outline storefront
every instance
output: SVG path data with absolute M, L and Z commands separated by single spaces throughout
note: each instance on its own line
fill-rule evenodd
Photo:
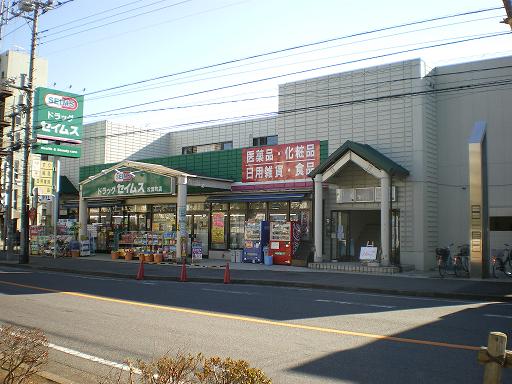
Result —
M 96 252 L 108 252 L 122 248 L 135 248 L 137 241 L 145 236 L 158 238 L 156 245 L 164 245 L 163 236 L 177 239 L 182 232 L 180 248 L 189 256 L 192 252 L 192 243 L 200 244 L 203 257 L 224 258 L 231 249 L 243 249 L 245 224 L 248 221 L 271 221 L 276 222 L 297 221 L 301 223 L 303 239 L 309 240 L 311 236 L 312 201 L 310 191 L 306 188 L 298 192 L 278 192 L 271 190 L 256 194 L 242 191 L 234 193 L 221 193 L 222 189 L 231 190 L 233 183 L 227 180 L 211 178 L 187 174 L 190 193 L 185 198 L 186 204 L 182 220 L 183 230 L 180 231 L 178 184 L 183 172 L 156 165 L 125 161 L 86 180 L 81 183 L 80 218 L 82 235 L 94 238 Z M 67 202 L 68 209 L 75 206 Z M 173 248 L 173 256 L 177 254 L 177 250 Z

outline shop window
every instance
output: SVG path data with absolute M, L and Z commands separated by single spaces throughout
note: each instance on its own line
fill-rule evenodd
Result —
M 190 203 L 186 205 L 186 208 L 187 212 L 196 211 L 209 211 L 210 207 L 209 208 L 209 203 Z
M 289 202 L 287 201 L 273 201 L 268 203 L 269 207 L 269 221 L 274 222 L 285 222 L 288 220 Z
M 253 146 L 276 145 L 278 144 L 278 136 L 276 135 L 271 135 L 273 136 L 268 136 L 253 138 Z
M 98 208 L 89 208 L 88 218 L 89 217 L 88 223 L 90 224 L 99 223 L 100 221 L 100 209 Z
M 493 231 L 512 231 L 512 216 L 500 216 L 496 217 L 490 217 L 490 230 Z
M 245 217 L 245 213 L 234 212 L 230 212 L 230 240 L 229 249 L 239 249 L 244 247 L 244 235 Z
M 227 211 L 228 207 L 228 204 L 226 203 L 212 203 L 212 211 Z
M 171 231 L 176 231 L 176 206 L 173 204 L 165 204 L 163 205 L 154 205 L 152 211 L 153 211 L 152 220 L 152 231 L 164 231 L 168 232 Z
M 301 239 L 306 240 L 311 240 L 311 235 L 312 217 L 311 212 L 312 206 L 311 201 L 303 201 L 299 202 L 290 202 L 290 221 L 296 221 L 300 223 L 301 233 Z
M 265 202 L 250 202 L 248 207 L 248 211 L 247 220 L 251 220 L 260 221 L 266 220 L 266 213 L 267 209 L 266 204 Z
M 227 238 L 226 233 L 226 223 L 227 213 L 223 211 L 212 211 L 211 218 L 212 225 L 211 226 L 211 249 L 217 250 L 222 249 L 227 249 L 226 238 Z

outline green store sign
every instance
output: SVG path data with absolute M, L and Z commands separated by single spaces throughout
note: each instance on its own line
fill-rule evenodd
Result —
M 158 194 L 175 194 L 176 190 L 175 182 L 174 178 L 161 175 L 130 167 L 119 167 L 103 174 L 93 179 L 82 184 L 82 195 L 86 198 L 111 197 L 121 197 L 148 196 Z
M 38 87 L 35 91 L 34 115 L 34 124 L 33 124 L 35 135 L 38 139 L 56 141 L 74 144 L 79 144 L 82 142 L 83 130 L 83 115 L 84 97 L 81 95 L 51 89 L 42 87 Z
M 51 144 L 47 144 L 37 143 L 33 151 L 34 153 L 39 154 L 44 154 L 48 155 L 65 157 L 78 158 L 81 156 L 81 146 L 70 146 Z

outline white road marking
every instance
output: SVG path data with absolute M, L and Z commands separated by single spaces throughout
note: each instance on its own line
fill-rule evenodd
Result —
M 503 315 L 491 314 L 484 314 L 484 316 L 489 317 L 504 318 L 508 319 L 512 319 L 512 316 Z
M 98 357 L 94 356 L 81 352 L 68 348 L 60 346 L 55 344 L 50 343 L 47 345 L 51 348 L 61 352 L 91 361 L 108 366 L 126 371 L 130 371 L 130 367 L 128 365 L 111 361 Z M 140 370 L 136 369 L 132 369 L 135 373 L 140 374 Z
M 258 293 L 249 292 L 245 291 L 235 291 L 218 289 L 202 288 L 203 291 L 217 292 L 224 293 L 233 294 L 252 295 L 258 295 Z
M 348 305 L 353 305 L 366 306 L 378 308 L 384 308 L 389 309 L 396 308 L 396 306 L 385 305 L 369 304 L 361 303 L 357 303 L 344 301 L 330 300 L 326 300 L 318 299 L 314 301 L 316 302 L 333 303 L 337 304 Z

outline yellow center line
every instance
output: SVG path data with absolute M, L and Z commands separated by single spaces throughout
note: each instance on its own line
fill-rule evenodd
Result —
M 122 299 L 118 299 L 76 292 L 71 292 L 52 289 L 0 280 L 1 285 L 2 284 L 48 292 L 83 298 L 147 308 L 157 309 L 174 312 L 224 319 L 234 320 L 293 329 L 298 329 L 333 334 L 348 336 L 352 336 L 405 343 L 449 348 L 476 351 L 480 350 L 480 347 L 458 344 L 408 338 L 349 331 L 336 329 L 283 322 L 254 318 L 245 316 L 233 315 L 202 310 L 197 310 L 177 307 L 146 303 Z

